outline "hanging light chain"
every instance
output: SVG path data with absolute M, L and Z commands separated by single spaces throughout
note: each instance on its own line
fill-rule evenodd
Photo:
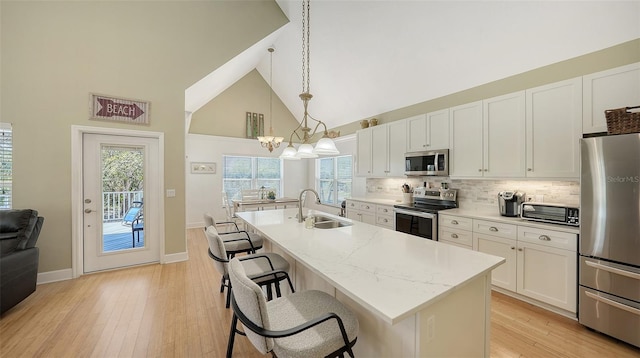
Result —
M 302 93 L 309 93 L 310 89 L 310 0 L 303 0 L 302 9 Z
M 273 60 L 273 56 L 274 48 L 269 48 L 268 50 L 270 53 L 270 68 L 269 89 L 269 106 L 270 122 L 270 126 L 269 135 L 273 137 L 272 119 L 273 115 L 272 108 L 272 103 L 273 83 L 272 79 L 273 65 L 272 66 Z

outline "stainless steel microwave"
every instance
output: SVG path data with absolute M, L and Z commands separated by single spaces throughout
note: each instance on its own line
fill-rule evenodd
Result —
M 449 150 L 447 149 L 418 152 L 410 152 L 405 154 L 405 175 L 410 176 L 449 176 L 449 170 L 448 162 L 449 156 Z

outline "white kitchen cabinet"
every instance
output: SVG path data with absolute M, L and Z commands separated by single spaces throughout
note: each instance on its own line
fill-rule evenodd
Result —
M 582 78 L 576 78 L 530 89 L 526 91 L 526 146 L 527 150 L 526 169 L 526 177 L 539 178 L 578 178 L 580 165 L 579 140 L 582 136 Z
M 406 122 L 403 120 L 381 125 L 357 131 L 357 153 L 358 157 L 357 161 L 356 174 L 359 176 L 376 177 L 400 177 L 404 176 L 404 155 L 406 151 Z
M 607 128 L 604 110 L 640 105 L 640 63 L 637 63 L 612 69 L 583 76 L 583 102 L 582 133 L 589 133 L 606 132 Z
M 519 226 L 518 231 L 517 260 L 517 292 L 521 294 L 572 312 L 576 312 L 577 300 L 576 292 L 577 278 L 577 235 L 541 229 Z
M 389 171 L 389 148 L 388 125 L 378 125 L 380 126 L 375 126 L 369 129 L 371 132 L 372 138 L 371 153 L 371 174 L 374 176 L 386 176 Z
M 407 151 L 412 152 L 432 150 L 443 149 L 449 149 L 449 143 L 450 137 L 449 132 L 450 128 L 449 119 L 449 109 L 442 110 L 416 116 L 406 119 L 407 123 Z
M 347 218 L 357 221 L 367 223 L 372 225 L 376 225 L 376 205 L 371 203 L 351 200 L 347 200 L 346 207 L 346 214 Z
M 525 143 L 525 91 L 518 92 L 483 100 L 483 159 L 482 176 L 493 178 L 506 178 L 523 177 L 525 173 L 525 162 L 526 158 Z
M 506 262 L 492 271 L 492 284 L 499 287 L 512 291 L 516 291 L 517 268 L 516 263 L 517 229 L 516 225 L 484 220 L 473 219 L 473 248 L 478 251 L 506 258 Z
M 376 204 L 376 225 L 382 227 L 389 228 L 387 229 L 395 230 L 395 217 L 394 210 L 393 206 L 391 206 Z
M 388 141 L 387 141 L 389 149 L 389 163 L 387 175 L 394 177 L 404 177 L 404 173 L 405 169 L 404 164 L 404 155 L 407 151 L 407 122 L 403 120 L 387 123 L 388 131 Z
M 525 92 L 521 91 L 457 107 L 451 108 L 451 137 L 452 149 L 450 153 L 450 159 L 451 175 L 457 177 L 515 178 L 525 176 L 525 163 L 526 159 L 525 140 Z
M 546 305 L 556 307 L 568 312 L 575 313 L 577 309 L 576 289 L 577 285 L 577 233 L 541 228 L 535 224 L 528 226 L 525 222 L 497 221 L 448 214 L 439 214 L 439 240 L 444 243 L 466 247 L 470 236 L 473 250 L 505 258 L 505 263 L 492 270 L 492 285 L 514 293 L 515 297 L 529 298 Z
M 479 233 L 473 233 L 473 249 L 477 251 L 505 258 L 506 262 L 492 271 L 492 284 L 501 288 L 516 292 L 517 288 L 517 260 L 516 249 L 517 241 L 515 235 L 512 239 Z
M 482 100 L 475 102 L 450 108 L 450 142 L 451 146 L 449 156 L 450 175 L 454 177 L 477 177 L 482 175 L 483 169 L 483 122 L 482 118 L 483 114 Z
M 371 150 L 372 146 L 372 131 L 368 129 L 363 129 L 356 132 L 357 143 L 356 154 L 357 155 L 356 162 L 356 176 L 367 176 L 371 175 L 372 166 L 371 157 L 372 159 L 372 154 Z
M 438 241 L 453 245 L 471 249 L 472 247 L 472 219 L 441 214 L 438 215 L 439 223 Z

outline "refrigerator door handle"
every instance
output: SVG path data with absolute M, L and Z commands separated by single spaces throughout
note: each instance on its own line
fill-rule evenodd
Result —
M 596 269 L 600 269 L 604 271 L 610 272 L 616 274 L 628 277 L 633 279 L 640 280 L 640 274 L 623 270 L 598 263 L 587 260 L 585 260 L 585 264 Z
M 617 302 L 613 300 L 606 298 L 600 296 L 587 291 L 584 291 L 585 295 L 590 298 L 603 303 L 631 313 L 640 316 L 640 310 Z

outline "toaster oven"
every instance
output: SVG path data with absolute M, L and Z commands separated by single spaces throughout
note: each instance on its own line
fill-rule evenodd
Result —
M 541 222 L 560 224 L 575 226 L 579 226 L 579 208 L 569 206 L 562 204 L 541 203 L 529 202 L 525 202 L 521 204 L 520 215 L 522 219 Z

